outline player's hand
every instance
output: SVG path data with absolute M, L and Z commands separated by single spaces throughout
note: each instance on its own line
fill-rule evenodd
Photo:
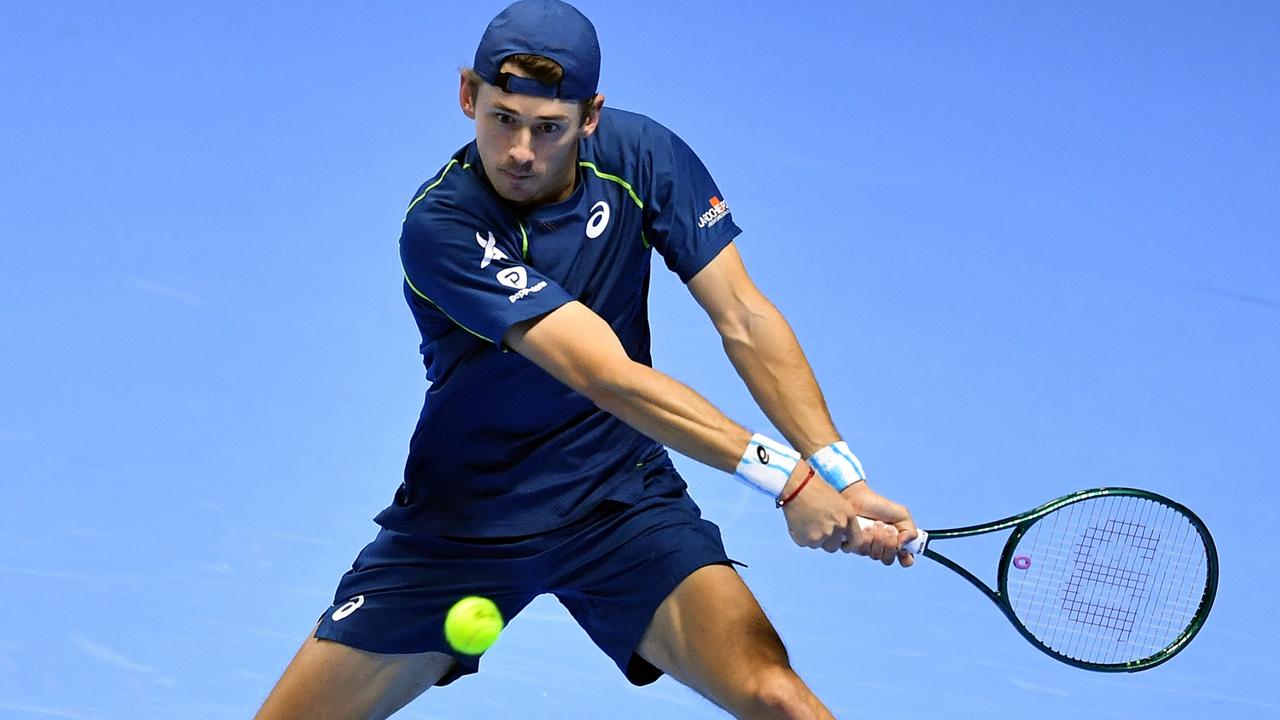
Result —
M 801 547 L 820 548 L 830 553 L 838 551 L 847 540 L 848 528 L 854 517 L 849 502 L 815 474 L 794 498 L 782 507 L 792 540 Z M 801 461 L 783 489 L 782 498 L 789 497 L 806 478 L 810 470 L 808 464 Z
M 903 567 L 910 567 L 914 562 L 914 557 L 909 553 L 900 551 L 901 546 L 917 537 L 917 529 L 907 508 L 876 493 L 863 480 L 844 489 L 840 495 L 850 503 L 853 513 L 847 533 L 848 539 L 840 548 L 846 551 L 868 556 L 890 566 L 896 558 Z M 860 528 L 856 520 L 858 515 L 878 522 L 866 531 Z

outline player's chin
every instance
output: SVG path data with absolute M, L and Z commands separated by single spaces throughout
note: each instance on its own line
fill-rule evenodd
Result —
M 520 205 L 526 205 L 535 203 L 538 199 L 537 193 L 528 188 L 507 186 L 498 189 L 498 192 L 504 200 Z

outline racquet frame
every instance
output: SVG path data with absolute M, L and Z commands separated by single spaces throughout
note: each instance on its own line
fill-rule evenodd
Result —
M 1134 672 L 1151 668 L 1165 662 L 1187 645 L 1204 624 L 1215 597 L 1218 580 L 1218 559 L 1215 544 L 1204 522 L 1186 507 L 1168 498 L 1145 490 L 1121 487 L 1104 487 L 1074 492 L 1019 514 L 991 522 L 951 529 L 930 530 L 922 554 L 954 571 L 981 591 L 1000 609 L 1020 633 L 1034 646 L 1057 660 L 1082 669 L 1105 672 Z M 1172 508 L 1183 514 L 1203 540 L 1207 560 L 1205 588 L 1192 620 L 1180 635 L 1165 647 L 1147 657 L 1122 663 L 1099 663 L 1080 660 L 1058 653 L 1035 637 L 1023 624 L 1008 601 L 1008 574 L 1019 539 L 1040 518 L 1071 504 L 1104 496 L 1128 496 L 1150 500 Z M 993 591 L 989 586 L 965 568 L 930 547 L 934 540 L 966 537 L 999 531 L 1014 528 L 1002 550 L 997 571 L 997 589 Z

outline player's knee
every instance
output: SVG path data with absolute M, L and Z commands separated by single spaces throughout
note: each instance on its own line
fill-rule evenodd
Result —
M 757 673 L 753 696 L 754 703 L 761 711 L 761 715 L 767 717 L 786 718 L 790 720 L 804 720 L 812 716 L 809 689 L 788 665 L 775 665 Z

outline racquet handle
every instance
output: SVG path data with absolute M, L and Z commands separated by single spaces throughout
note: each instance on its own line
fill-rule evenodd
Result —
M 924 549 L 927 543 L 928 537 L 928 533 L 922 529 L 917 529 L 918 534 L 916 538 L 902 546 L 901 551 L 909 552 L 914 555 L 919 555 Z M 860 529 L 867 530 L 873 526 L 877 522 L 858 515 L 857 520 Z

